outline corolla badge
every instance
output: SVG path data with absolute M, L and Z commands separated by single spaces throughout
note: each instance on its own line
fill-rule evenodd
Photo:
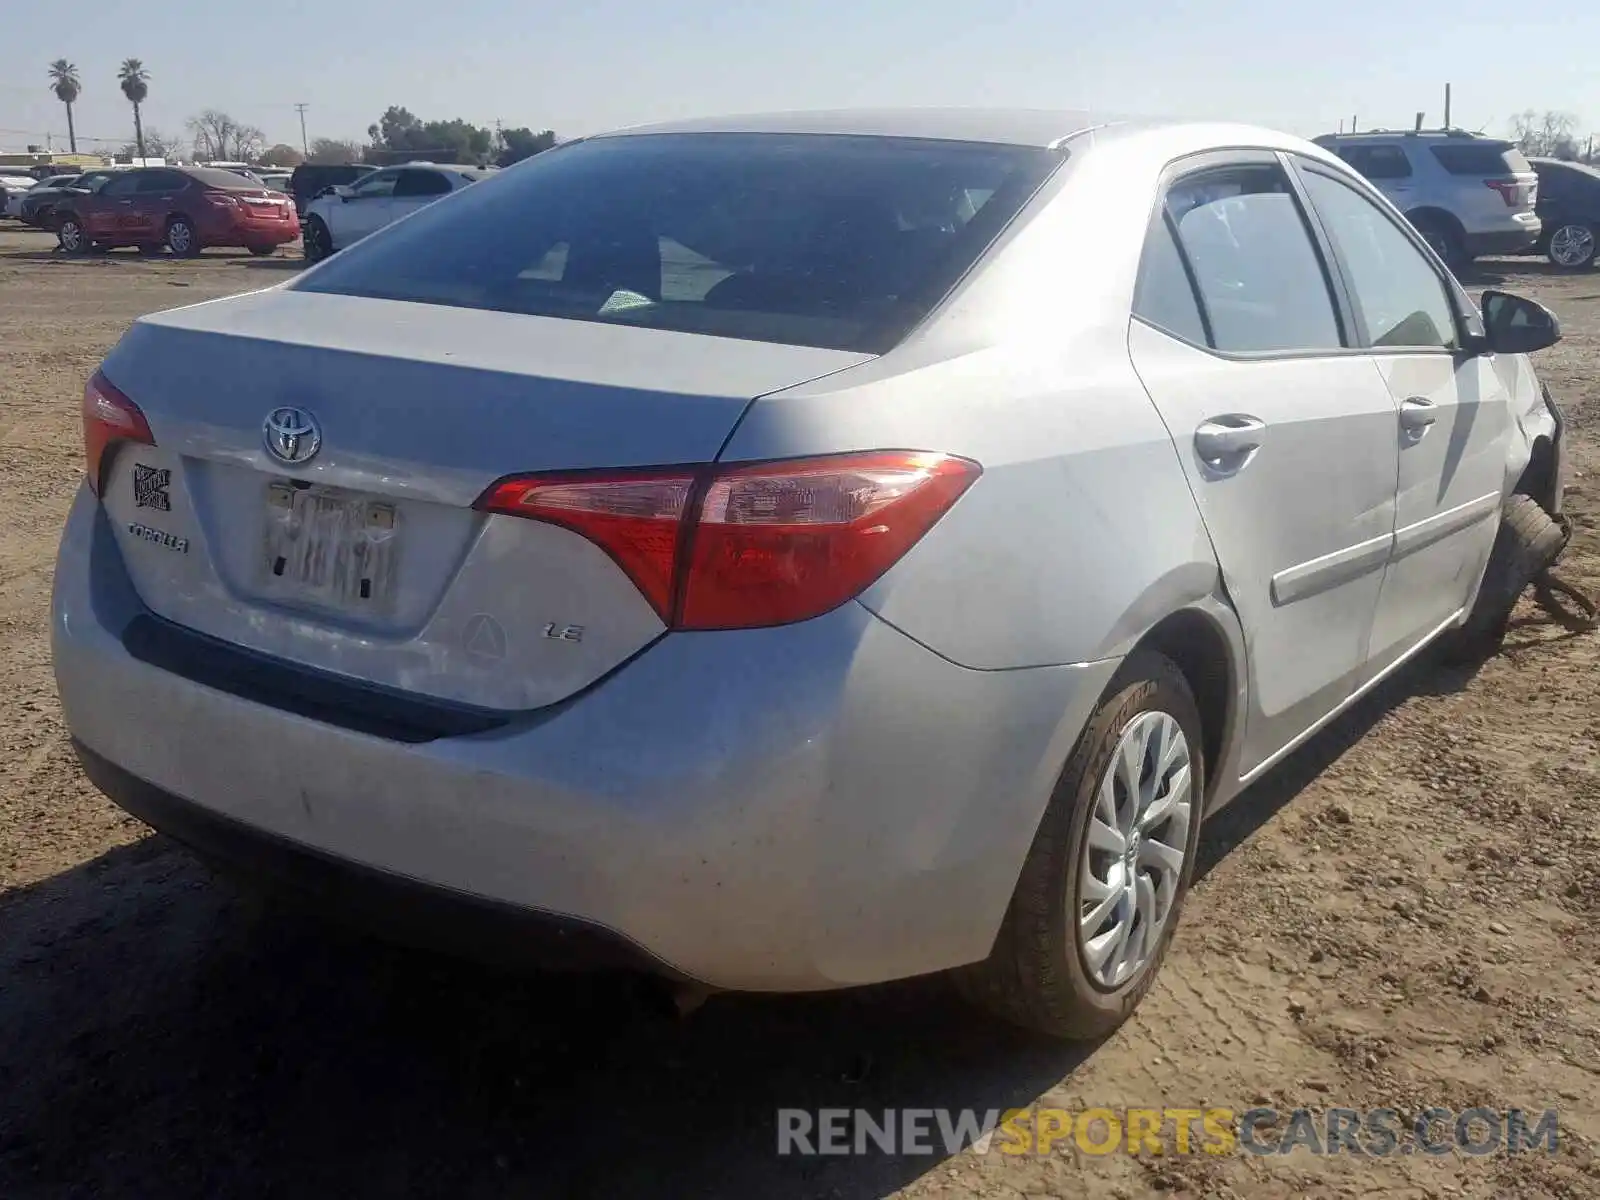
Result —
M 279 407 L 268 414 L 263 426 L 264 445 L 272 456 L 285 463 L 300 464 L 308 462 L 319 452 L 322 442 L 322 431 L 315 417 L 308 411 L 294 407 Z

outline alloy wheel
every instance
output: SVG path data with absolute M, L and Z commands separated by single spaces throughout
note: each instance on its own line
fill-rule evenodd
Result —
M 1573 223 L 1560 226 L 1551 236 L 1548 255 L 1552 262 L 1559 266 L 1573 268 L 1585 266 L 1594 259 L 1596 250 L 1595 231 L 1586 225 Z
M 1178 721 L 1163 711 L 1140 713 L 1123 731 L 1097 789 L 1081 855 L 1076 920 L 1078 948 L 1089 977 L 1096 986 L 1109 990 L 1121 987 L 1141 971 L 1158 949 L 1183 877 L 1191 821 L 1195 819 L 1190 747 Z

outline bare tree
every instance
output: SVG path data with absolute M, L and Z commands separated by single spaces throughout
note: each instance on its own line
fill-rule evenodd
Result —
M 362 160 L 363 148 L 358 142 L 326 138 L 317 138 L 311 142 L 308 162 L 330 164 L 356 163 Z
M 1577 119 L 1574 114 L 1551 110 L 1540 113 L 1530 109 L 1515 115 L 1511 122 L 1513 140 L 1525 155 L 1543 157 L 1556 157 L 1570 160 L 1578 157 L 1579 148 L 1575 134 Z
M 189 119 L 186 124 L 193 140 L 193 150 L 196 159 L 201 161 L 226 159 L 230 140 L 238 124 L 231 116 L 219 110 L 206 110 L 197 116 Z
M 265 133 L 255 126 L 241 124 L 235 127 L 228 143 L 229 157 L 235 161 L 253 161 L 263 150 L 266 144 Z
M 145 157 L 172 159 L 180 155 L 183 149 L 180 139 L 169 136 L 153 128 L 147 128 L 143 130 L 143 154 L 135 142 L 125 143 L 116 154 L 121 158 Z

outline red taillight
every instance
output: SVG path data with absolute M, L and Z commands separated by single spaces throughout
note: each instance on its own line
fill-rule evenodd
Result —
M 227 209 L 238 209 L 243 207 L 242 203 L 230 194 L 223 192 L 205 192 L 202 196 L 207 202 L 215 206 Z
M 684 514 L 695 479 L 691 473 L 674 474 L 637 474 L 542 476 L 506 479 L 492 486 L 475 506 L 487 511 L 536 519 L 571 528 L 607 550 L 636 584 L 665 621 L 672 611 L 676 559 Z
M 977 478 L 982 469 L 971 461 L 932 452 L 878 452 L 793 461 L 626 474 L 517 477 L 494 484 L 478 503 L 479 509 L 562 524 L 597 542 L 623 567 L 669 626 L 679 629 L 722 629 L 780 625 L 820 615 L 858 595 L 907 552 Z
M 85 385 L 82 410 L 87 479 L 92 490 L 98 495 L 102 485 L 102 465 L 106 452 L 117 442 L 126 441 L 154 445 L 154 439 L 145 417 L 136 404 L 111 385 L 98 370 Z
M 1517 207 L 1521 199 L 1521 185 L 1515 180 L 1484 180 L 1487 186 L 1499 192 L 1505 204 L 1509 207 Z

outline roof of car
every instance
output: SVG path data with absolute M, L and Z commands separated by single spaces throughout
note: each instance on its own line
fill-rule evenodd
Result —
M 1048 147 L 1072 135 L 1108 122 L 1106 117 L 1080 110 L 1043 110 L 964 108 L 908 108 L 780 112 L 711 117 L 648 124 L 612 130 L 596 136 L 673 133 L 780 133 L 903 137 L 984 142 Z

